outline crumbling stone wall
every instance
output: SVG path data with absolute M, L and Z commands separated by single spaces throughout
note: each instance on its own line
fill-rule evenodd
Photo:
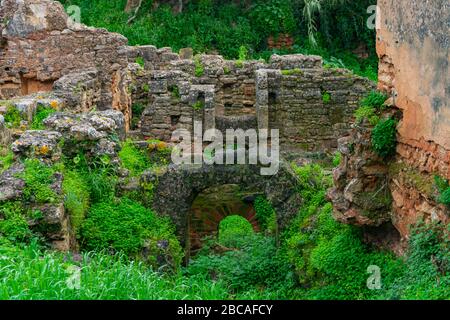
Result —
M 48 91 L 52 90 L 54 83 L 63 77 L 73 73 L 77 74 L 87 69 L 96 69 L 99 87 L 99 95 L 89 107 L 95 106 L 101 109 L 115 108 L 127 113 L 130 103 L 126 92 L 123 88 L 126 84 L 124 73 L 128 64 L 126 49 L 127 39 L 119 34 L 110 33 L 105 30 L 90 28 L 74 23 L 66 14 L 61 4 L 55 1 L 47 0 L 3 0 L 0 10 L 0 17 L 2 17 L 2 36 L 0 50 L 0 98 L 4 99 L 21 95 L 26 95 L 40 91 Z M 80 79 L 80 86 L 86 85 L 84 79 Z
M 408 227 L 420 219 L 449 222 L 444 206 L 438 206 L 429 183 L 435 174 L 450 179 L 450 73 L 449 65 L 450 57 L 450 43 L 449 37 L 450 5 L 448 1 L 442 0 L 431 1 L 379 0 L 381 21 L 377 34 L 377 51 L 380 58 L 379 88 L 393 94 L 395 98 L 394 105 L 402 111 L 403 118 L 398 127 L 397 160 L 404 170 L 396 170 L 392 175 L 390 185 L 393 196 L 393 222 L 405 237 L 409 234 Z M 418 180 L 410 177 L 421 177 L 422 183 L 411 183 Z
M 269 63 L 258 61 L 228 61 L 217 55 L 201 55 L 196 57 L 170 54 L 165 50 L 158 50 L 154 47 L 147 46 L 130 49 L 130 61 L 137 60 L 140 56 L 144 62 L 144 69 L 134 66 L 133 101 L 147 105 L 141 118 L 140 129 L 143 135 L 169 141 L 173 130 L 181 128 L 192 131 L 194 120 L 203 121 L 204 129 L 216 128 L 222 131 L 228 128 L 254 129 L 259 128 L 279 129 L 282 146 L 310 151 L 318 151 L 331 150 L 337 148 L 337 138 L 348 133 L 354 112 L 362 96 L 375 87 L 370 81 L 356 76 L 345 70 L 326 69 L 322 67 L 322 61 L 320 57 L 297 55 L 280 56 L 274 55 Z M 205 94 L 212 97 L 212 103 L 205 103 Z M 148 92 L 142 95 L 142 89 Z
M 388 112 L 400 112 L 401 118 L 397 127 L 397 143 L 396 154 L 392 159 L 383 159 L 374 154 L 371 147 L 370 135 L 373 127 L 367 124 L 355 127 L 349 137 L 340 139 L 340 149 L 344 156 L 342 165 L 334 171 L 335 187 L 328 194 L 334 204 L 335 216 L 342 221 L 363 226 L 379 226 L 385 222 L 392 223 L 400 235 L 401 243 L 406 245 L 410 232 L 410 227 L 421 220 L 428 222 L 438 222 L 445 227 L 450 221 L 450 209 L 437 201 L 439 194 L 434 181 L 435 174 L 450 180 L 450 106 L 449 37 L 450 5 L 446 0 L 427 1 L 405 0 L 378 0 L 380 23 L 377 28 L 377 51 L 380 59 L 378 88 L 391 96 L 387 105 L 393 108 Z M 387 189 L 390 194 L 381 197 Z

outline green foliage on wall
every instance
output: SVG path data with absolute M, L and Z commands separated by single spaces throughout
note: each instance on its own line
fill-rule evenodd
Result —
M 75 234 L 78 235 L 79 229 L 87 213 L 90 204 L 90 200 L 89 187 L 84 176 L 78 172 L 74 170 L 68 170 L 64 172 L 63 188 L 64 196 L 64 205 L 66 209 L 70 216 L 71 224 Z
M 16 107 L 12 105 L 8 105 L 4 117 L 5 123 L 6 123 L 8 127 L 15 128 L 19 127 L 23 118 L 22 114 L 21 113 Z
M 256 213 L 256 217 L 261 228 L 269 233 L 275 234 L 277 231 L 276 213 L 268 200 L 263 196 L 257 196 L 254 202 L 254 206 Z
M 11 149 L 5 148 L 1 148 L 0 146 L 0 174 L 4 171 L 10 168 L 14 161 L 14 154 Z
M 123 142 L 121 151 L 119 153 L 119 157 L 122 163 L 122 166 L 130 171 L 130 174 L 134 177 L 139 175 L 145 170 L 150 168 L 150 162 L 145 150 L 142 150 L 137 147 L 132 140 L 129 139 Z
M 199 56 L 194 57 L 195 69 L 194 73 L 196 77 L 200 77 L 204 75 L 204 67 L 201 61 Z
M 397 121 L 391 118 L 385 120 L 381 120 L 375 127 L 372 132 L 371 137 L 372 147 L 377 154 L 382 157 L 387 157 L 391 156 L 395 154 L 397 141 L 396 134 Z
M 58 197 L 57 195 L 51 186 L 55 181 L 55 175 L 56 171 L 54 167 L 45 164 L 37 159 L 26 159 L 24 163 L 25 165 L 25 170 L 23 174 L 23 178 L 25 182 L 25 187 L 23 191 L 23 196 L 26 201 L 31 201 L 39 203 L 52 203 L 56 201 Z
M 435 176 L 435 184 L 437 187 L 439 194 L 437 201 L 441 203 L 449 207 L 450 207 L 450 182 L 445 179 L 441 177 L 437 176 Z
M 0 205 L 0 239 L 4 237 L 11 241 L 23 242 L 29 239 L 32 235 L 27 222 L 26 217 L 26 213 L 21 203 L 22 202 L 7 202 Z
M 370 124 L 374 126 L 377 125 L 380 120 L 379 113 L 385 109 L 384 104 L 388 97 L 384 93 L 377 91 L 371 91 L 367 96 L 362 99 L 360 103 L 360 106 L 355 112 L 356 123 L 361 123 L 364 119 L 368 120 Z

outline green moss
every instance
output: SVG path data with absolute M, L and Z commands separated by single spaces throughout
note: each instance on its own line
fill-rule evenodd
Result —
M 135 63 L 136 63 L 142 68 L 146 67 L 145 66 L 145 61 L 143 57 L 138 57 L 135 59 Z
M 291 69 L 281 70 L 281 74 L 285 76 L 297 75 L 301 75 L 304 73 L 298 68 L 293 68 L 295 69 Z
M 202 110 L 204 107 L 204 102 L 200 101 L 196 101 L 198 102 L 195 102 L 192 106 L 193 109 L 197 111 Z
M 143 84 L 142 86 L 142 90 L 146 93 L 149 93 L 150 92 L 150 88 L 148 84 Z
M 225 75 L 227 75 L 231 73 L 231 71 L 229 67 L 225 66 L 224 65 L 223 70 Z
M 331 100 L 331 94 L 327 92 L 326 92 L 322 94 L 322 100 L 324 104 L 329 104 Z
M 419 170 L 404 163 L 400 162 L 394 162 L 389 165 L 389 174 L 392 179 L 400 175 L 404 178 L 402 179 L 407 185 L 416 189 L 423 193 L 432 197 L 434 186 L 434 180 L 432 175 L 420 172 Z

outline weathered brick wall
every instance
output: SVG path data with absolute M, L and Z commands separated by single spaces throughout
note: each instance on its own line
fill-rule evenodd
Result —
M 450 5 L 447 0 L 424 1 L 412 0 L 379 0 L 380 24 L 377 33 L 377 51 L 380 58 L 379 77 L 379 88 L 395 95 L 395 105 L 403 111 L 403 119 L 398 129 L 400 142 L 398 149 L 400 156 L 421 170 L 429 172 L 435 172 L 450 179 L 450 104 L 450 71 L 449 67 L 450 55 L 449 48 L 450 44 L 449 35 Z
M 296 146 L 307 151 L 331 150 L 337 148 L 337 138 L 348 134 L 353 118 L 353 114 L 358 106 L 359 101 L 373 86 L 368 80 L 354 76 L 347 71 L 341 70 L 330 70 L 318 68 L 319 69 L 304 69 L 289 76 L 278 71 L 274 76 L 269 78 L 269 128 L 276 128 L 280 130 L 281 143 L 292 146 Z
M 434 175 L 439 175 L 450 180 L 450 71 L 449 67 L 450 55 L 449 25 L 450 17 L 450 3 L 446 0 L 423 1 L 413 0 L 379 0 L 380 24 L 377 33 L 377 51 L 380 58 L 379 77 L 379 88 L 393 94 L 395 106 L 403 112 L 403 118 L 398 127 L 398 141 L 396 161 L 405 168 L 392 174 L 390 185 L 394 201 L 392 219 L 394 224 L 404 237 L 408 236 L 410 226 L 419 220 L 449 222 L 448 209 L 436 202 L 437 196 L 433 187 Z
M 134 72 L 135 76 L 133 98 L 148 106 L 142 115 L 140 130 L 146 136 L 170 141 L 171 133 L 178 128 L 193 130 L 193 120 L 203 120 L 205 129 L 213 126 L 223 131 L 228 128 L 240 129 L 259 128 L 279 129 L 282 146 L 309 151 L 319 151 L 332 150 L 337 147 L 337 138 L 347 134 L 359 101 L 369 90 L 374 89 L 374 84 L 345 70 L 324 69 L 320 57 L 298 55 L 284 56 L 273 56 L 270 62 L 252 61 L 237 62 L 224 60 L 221 56 L 211 55 L 202 55 L 192 59 L 177 59 L 171 54 L 171 60 L 161 65 L 160 55 L 168 54 L 166 50 L 158 52 L 154 47 L 132 48 L 131 61 L 139 56 L 145 57 L 145 68 Z M 208 110 L 202 101 L 205 92 L 212 92 L 213 104 Z M 194 73 L 200 65 L 202 70 L 202 74 Z M 262 86 L 259 77 L 267 78 Z M 142 87 L 149 93 L 142 95 Z M 266 101 L 261 103 L 261 97 L 266 97 Z M 205 121 L 208 112 L 210 119 Z M 199 100 L 201 105 L 194 106 Z M 156 62 L 146 59 L 154 58 Z

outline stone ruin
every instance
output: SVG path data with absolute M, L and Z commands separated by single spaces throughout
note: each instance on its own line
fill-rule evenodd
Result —
M 100 29 L 91 28 L 72 22 L 58 2 L 47 0 L 3 0 L 0 15 L 2 19 L 0 57 L 0 99 L 6 99 L 46 92 L 53 98 L 61 101 L 63 110 L 74 112 L 114 109 L 121 111 L 125 115 L 126 129 L 132 135 L 170 141 L 171 133 L 178 128 L 192 130 L 193 121 L 203 121 L 204 129 L 215 128 L 262 128 L 279 129 L 281 143 L 283 147 L 312 151 L 334 150 L 337 146 L 337 139 L 350 129 L 353 113 L 361 96 L 374 87 L 370 81 L 352 74 L 348 70 L 324 68 L 320 57 L 299 55 L 281 56 L 274 55 L 268 63 L 260 61 L 228 61 L 217 55 L 202 55 L 193 57 L 191 50 L 183 50 L 181 54 L 173 53 L 170 48 L 157 49 L 153 46 L 129 47 L 123 36 Z M 133 114 L 133 105 L 140 105 L 143 114 Z
M 62 139 L 73 141 L 88 141 L 86 152 L 95 155 L 108 155 L 115 161 L 120 146 L 115 138 L 156 139 L 169 142 L 173 131 L 177 129 L 193 130 L 194 121 L 201 121 L 204 129 L 279 129 L 281 150 L 297 154 L 305 152 L 333 152 L 338 147 L 338 138 L 350 133 L 354 110 L 358 107 L 359 99 L 376 87 L 373 83 L 344 69 L 325 68 L 320 57 L 299 55 L 272 56 L 270 61 L 230 61 L 218 55 L 193 55 L 191 49 L 182 49 L 178 55 L 168 48 L 149 46 L 129 47 L 126 38 L 120 35 L 74 23 L 67 15 L 59 2 L 48 0 L 1 0 L 0 16 L 0 141 L 2 146 L 11 145 L 16 157 L 37 157 L 46 162 L 56 161 L 63 154 L 73 152 L 77 147 L 61 150 L 60 143 Z M 74 245 L 62 203 L 41 207 L 54 233 L 45 236 L 58 248 L 66 250 Z M 0 189 L 0 201 L 19 199 L 24 182 L 15 176 L 23 170 L 23 165 L 16 164 L 1 174 Z M 60 110 L 44 121 L 47 130 L 27 130 L 39 106 L 50 106 Z M 24 119 L 19 128 L 8 128 L 2 115 L 11 107 L 19 110 Z M 61 177 L 56 177 L 54 187 L 57 194 L 61 194 Z M 198 192 L 209 186 L 203 184 Z

